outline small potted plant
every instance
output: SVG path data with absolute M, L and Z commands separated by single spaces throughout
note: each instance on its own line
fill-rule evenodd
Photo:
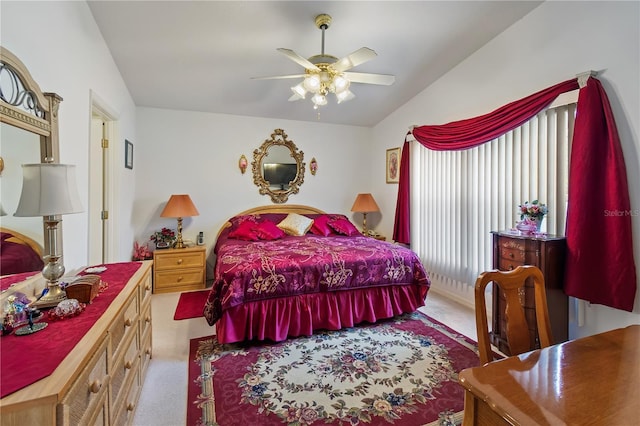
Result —
M 161 231 L 157 231 L 151 235 L 150 240 L 154 242 L 157 249 L 165 249 L 173 246 L 176 239 L 174 231 L 168 228 L 162 228 Z

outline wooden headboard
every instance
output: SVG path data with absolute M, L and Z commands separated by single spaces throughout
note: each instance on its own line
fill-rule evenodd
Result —
M 13 236 L 9 238 L 6 241 L 27 245 L 33 249 L 41 258 L 43 254 L 43 247 L 36 241 L 29 237 L 18 232 L 17 231 L 2 227 L 0 227 L 0 232 L 7 233 L 11 234 Z
M 252 208 L 233 215 L 232 217 L 244 215 L 279 213 L 316 214 L 324 214 L 325 212 L 317 208 L 309 206 L 293 204 L 275 204 L 273 205 L 269 205 Z M 216 237 L 216 241 L 222 231 L 232 224 L 228 220 L 219 230 Z
M 314 207 L 302 205 L 295 205 L 280 204 L 276 205 L 269 205 L 257 207 L 241 212 L 233 216 L 246 215 L 257 214 L 280 213 L 314 214 L 324 214 L 325 212 L 321 210 Z

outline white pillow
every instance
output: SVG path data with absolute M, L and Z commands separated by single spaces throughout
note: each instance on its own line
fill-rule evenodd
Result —
M 313 220 L 305 216 L 294 213 L 290 213 L 287 217 L 280 222 L 277 226 L 282 230 L 289 235 L 297 236 L 301 236 L 306 234 L 309 230 L 313 224 Z

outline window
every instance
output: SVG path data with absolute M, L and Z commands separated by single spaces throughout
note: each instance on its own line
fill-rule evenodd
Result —
M 576 103 L 546 109 L 520 127 L 486 144 L 465 151 L 432 151 L 415 142 L 411 143 L 412 199 L 411 213 L 412 247 L 419 255 L 430 274 L 435 287 L 444 285 L 460 287 L 472 286 L 479 273 L 492 268 L 492 249 L 490 231 L 511 229 L 519 219 L 516 207 L 523 202 L 538 199 L 549 206 L 549 213 L 542 224 L 542 230 L 550 234 L 564 235 L 565 231 L 569 155 L 576 107 Z

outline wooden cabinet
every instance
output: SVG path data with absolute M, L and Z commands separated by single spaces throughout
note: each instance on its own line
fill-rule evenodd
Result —
M 534 265 L 541 270 L 545 278 L 545 285 L 550 319 L 554 343 L 565 342 L 568 338 L 568 298 L 563 290 L 563 282 L 566 251 L 566 242 L 564 237 L 556 236 L 535 236 L 521 235 L 510 232 L 497 232 L 492 232 L 493 238 L 493 268 L 501 270 L 511 270 L 520 265 Z M 505 332 L 506 321 L 504 315 L 506 300 L 504 296 L 497 285 L 493 284 L 493 300 L 491 341 L 503 353 L 510 355 Z M 533 347 L 539 348 L 535 312 L 535 302 L 533 284 L 527 283 L 524 290 L 520 295 L 531 334 Z
M 205 289 L 205 246 L 196 246 L 196 247 L 177 249 L 166 249 L 154 251 L 154 280 L 153 278 L 154 293 L 180 292 L 188 290 Z
M 151 277 L 152 262 L 145 261 L 91 328 L 52 374 L 0 400 L 0 424 L 4 426 L 19 426 L 29 424 L 44 426 L 131 424 L 133 416 L 151 354 L 151 314 L 150 303 L 152 290 Z

